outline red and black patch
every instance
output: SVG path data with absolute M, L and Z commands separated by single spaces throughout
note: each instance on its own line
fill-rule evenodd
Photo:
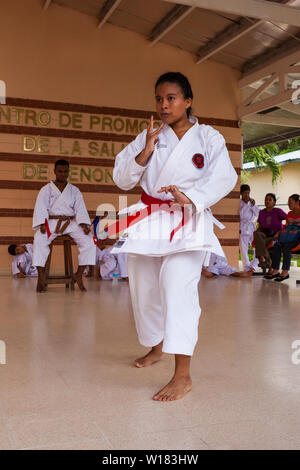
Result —
M 196 153 L 192 158 L 192 160 L 194 164 L 197 168 L 203 168 L 204 166 L 204 156 L 202 154 L 198 153 Z

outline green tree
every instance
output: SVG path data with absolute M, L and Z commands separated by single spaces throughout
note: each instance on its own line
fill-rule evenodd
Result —
M 244 163 L 253 162 L 256 168 L 261 169 L 265 167 L 265 166 L 270 169 L 272 176 L 272 184 L 274 184 L 281 175 L 281 168 L 279 164 L 274 157 L 280 153 L 279 148 L 277 144 L 270 144 L 265 146 L 245 150 L 244 152 L 243 159 Z

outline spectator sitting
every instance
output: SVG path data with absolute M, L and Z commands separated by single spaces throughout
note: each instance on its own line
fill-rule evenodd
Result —
M 265 195 L 265 209 L 260 210 L 258 220 L 259 228 L 254 232 L 255 254 L 259 261 L 259 266 L 263 268 L 271 268 L 272 261 L 267 247 L 274 238 L 277 233 L 283 229 L 282 220 L 286 220 L 286 213 L 282 209 L 275 207 L 276 203 L 276 196 L 272 192 Z
M 277 282 L 281 282 L 289 278 L 289 273 L 291 258 L 291 249 L 297 246 L 300 241 L 300 198 L 298 194 L 292 194 L 288 200 L 288 204 L 290 211 L 286 217 L 286 228 L 277 235 L 277 242 L 271 250 L 272 264 L 272 271 L 264 277 L 268 279 L 273 279 Z M 282 271 L 279 275 L 279 270 L 281 257 L 281 253 L 283 257 Z

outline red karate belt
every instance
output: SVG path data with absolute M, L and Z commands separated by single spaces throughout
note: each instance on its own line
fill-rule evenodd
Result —
M 162 209 L 172 212 L 175 212 L 176 208 L 172 209 L 172 205 L 176 205 L 178 208 L 178 204 L 172 200 L 164 200 L 150 196 L 144 191 L 142 191 L 141 200 L 147 207 L 137 212 L 133 215 L 129 215 L 125 218 L 122 218 L 113 224 L 109 226 L 102 232 L 98 235 L 97 239 L 102 241 L 103 240 L 111 237 L 131 226 L 161 209 L 162 205 L 167 205 L 169 208 L 163 207 Z M 176 232 L 184 226 L 185 222 L 184 211 L 184 207 L 181 207 L 182 217 L 181 222 L 171 231 L 170 236 L 170 242 L 171 242 Z

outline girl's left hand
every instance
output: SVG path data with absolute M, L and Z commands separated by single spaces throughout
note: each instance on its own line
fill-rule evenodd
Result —
M 183 206 L 187 204 L 193 204 L 191 200 L 183 193 L 178 190 L 177 186 L 173 185 L 169 185 L 169 186 L 159 188 L 161 189 L 156 192 L 160 193 L 165 192 L 165 193 L 170 192 L 173 196 L 174 197 L 176 202 L 180 205 Z

